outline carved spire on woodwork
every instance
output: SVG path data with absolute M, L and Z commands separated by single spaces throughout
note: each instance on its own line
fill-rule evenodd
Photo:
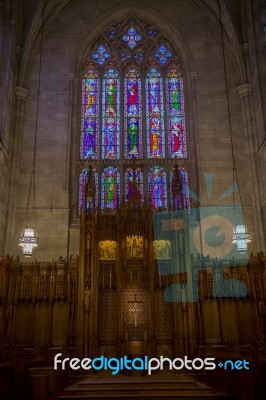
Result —
M 143 167 L 143 165 L 139 163 L 137 164 L 135 157 L 133 156 L 132 158 L 131 167 L 133 171 L 133 180 L 128 182 L 130 189 L 126 197 L 127 197 L 127 206 L 130 207 L 139 207 L 141 204 L 141 194 L 140 189 L 138 186 L 138 181 L 136 178 L 136 169 L 140 167 Z
M 94 181 L 95 183 L 93 168 L 91 165 L 87 168 L 87 179 L 84 190 L 85 190 L 85 208 L 86 212 L 92 212 L 94 207 L 95 193 L 95 186 Z
M 173 203 L 173 207 L 175 210 L 184 208 L 183 189 L 183 185 L 182 181 L 178 164 L 175 164 L 173 171 L 172 183 L 171 188 Z

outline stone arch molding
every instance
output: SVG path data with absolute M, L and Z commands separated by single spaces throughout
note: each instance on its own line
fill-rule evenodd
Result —
M 127 14 L 132 13 L 140 17 L 147 19 L 156 25 L 169 37 L 175 36 L 175 39 L 170 42 L 178 48 L 175 49 L 181 57 L 186 73 L 191 72 L 191 60 L 193 60 L 190 50 L 184 39 L 176 27 L 165 17 L 150 7 L 144 6 L 142 2 L 136 5 L 136 0 L 134 5 L 130 2 L 125 1 L 121 9 L 121 5 L 109 10 L 103 17 L 94 24 L 82 47 L 77 54 L 75 67 L 73 72 L 78 73 L 83 60 L 89 45 L 101 31 L 104 27 Z M 20 73 L 18 81 L 20 86 L 27 87 L 32 62 L 36 53 L 39 49 L 40 45 L 42 13 L 42 2 L 40 2 L 36 12 L 23 49 Z M 237 86 L 247 83 L 247 77 L 245 65 L 243 57 L 243 52 L 232 23 L 225 6 L 222 0 L 222 19 L 225 35 L 225 44 L 233 62 L 235 68 L 236 82 Z M 46 0 L 45 19 L 45 26 L 44 35 L 48 32 L 50 27 L 54 22 L 56 18 L 66 11 L 68 7 L 73 7 L 76 2 L 78 6 L 78 0 Z M 209 0 L 187 0 L 192 5 L 208 19 L 216 31 L 220 33 L 220 26 L 219 9 L 217 1 Z
M 76 64 L 74 70 L 75 75 L 78 76 L 89 53 L 90 48 L 93 43 L 106 27 L 124 18 L 131 17 L 142 18 L 150 22 L 159 28 L 168 38 L 169 42 L 173 46 L 176 53 L 179 57 L 179 61 L 184 68 L 184 73 L 187 74 L 191 71 L 191 61 L 193 57 L 187 44 L 185 39 L 176 27 L 169 23 L 169 20 L 154 10 L 144 6 L 140 7 L 130 5 L 122 8 L 121 7 L 108 11 L 99 21 L 98 19 L 91 28 L 89 33 L 85 41 L 79 50 L 76 60 Z

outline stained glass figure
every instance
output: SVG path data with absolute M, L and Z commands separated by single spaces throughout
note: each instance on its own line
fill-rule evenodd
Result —
M 119 143 L 120 121 L 120 81 L 118 77 L 118 73 L 113 70 L 114 69 L 109 69 L 104 76 L 102 88 L 102 157 L 105 159 L 114 159 L 119 158 L 120 153 L 119 150 Z
M 176 210 L 183 208 L 189 209 L 190 207 L 189 185 L 188 179 L 188 175 L 187 171 L 183 168 L 182 167 L 178 167 L 179 176 L 181 181 L 181 193 L 174 193 L 175 191 L 173 186 L 175 183 L 174 175 L 175 171 L 173 170 L 170 174 L 170 188 L 172 196 L 171 197 L 171 206 Z
M 126 203 L 130 203 L 136 205 L 140 205 L 144 200 L 143 178 L 143 172 L 138 168 L 136 169 L 128 168 L 125 173 L 125 178 L 124 182 L 125 188 L 125 199 Z
M 124 99 L 125 121 L 124 120 L 126 136 L 125 137 L 125 150 L 126 158 L 131 158 L 132 156 L 139 157 L 142 155 L 142 129 L 141 94 L 141 81 L 139 76 L 135 69 L 131 69 L 126 75 L 124 81 Z
M 163 85 L 161 76 L 159 72 L 155 69 L 151 69 L 147 76 L 146 81 L 146 109 L 147 121 L 146 119 L 147 127 L 147 148 L 148 158 L 165 158 L 165 143 L 164 120 L 164 113 L 163 90 Z
M 79 208 L 78 206 L 79 215 L 84 208 L 86 204 L 86 210 L 91 209 L 91 210 L 97 208 L 98 204 L 98 175 L 95 169 L 93 169 L 93 176 L 94 180 L 93 189 L 93 197 L 87 196 L 86 195 L 86 189 L 85 189 L 88 182 L 88 169 L 86 168 L 87 169 L 83 169 L 79 176 Z
M 185 123 L 184 104 L 183 81 L 181 74 L 176 71 L 177 70 L 172 69 L 167 75 L 166 80 L 166 93 L 167 115 L 168 135 L 169 153 L 170 157 L 186 158 L 187 156 Z
M 82 159 L 95 158 L 98 156 L 98 145 L 99 123 L 99 82 L 98 75 L 95 71 L 89 70 L 86 75 L 82 82 L 82 107 L 81 130 L 81 145 L 80 154 Z
M 127 32 L 127 34 L 123 36 L 123 39 L 127 44 L 130 48 L 130 49 L 134 49 L 135 46 L 136 48 L 137 42 L 139 42 L 141 40 L 141 36 L 136 30 L 134 27 L 131 27 Z
M 167 207 L 167 196 L 166 177 L 166 173 L 163 168 L 158 167 L 160 166 L 156 166 L 152 168 L 151 168 L 149 172 L 148 179 L 149 189 L 149 193 L 151 204 L 152 209 L 165 208 Z
M 102 66 L 108 58 L 110 58 L 111 55 L 110 54 L 103 45 L 99 45 L 96 51 L 93 53 L 92 54 L 93 59 L 96 60 L 99 65 Z
M 103 209 L 112 210 L 116 209 L 119 203 L 120 176 L 119 172 L 118 172 L 117 168 L 110 167 L 106 168 L 105 168 L 102 174 L 101 187 L 101 208 Z
M 163 65 L 165 65 L 172 55 L 172 54 L 168 48 L 163 44 L 161 44 L 158 49 L 155 53 L 154 55 L 157 60 Z

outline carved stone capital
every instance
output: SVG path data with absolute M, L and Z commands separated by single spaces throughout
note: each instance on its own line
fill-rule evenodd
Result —
M 244 97 L 249 95 L 250 93 L 250 84 L 244 84 L 242 85 L 237 87 L 237 90 L 240 97 Z
M 25 88 L 21 87 L 16 87 L 15 90 L 16 98 L 23 100 L 25 100 L 27 97 L 29 93 L 29 90 Z
M 70 81 L 74 80 L 75 76 L 75 73 L 69 73 L 69 79 Z

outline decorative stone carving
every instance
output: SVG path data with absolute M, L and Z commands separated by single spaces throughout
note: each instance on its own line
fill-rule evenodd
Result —
M 102 260 L 106 260 L 115 259 L 116 257 L 116 243 L 115 241 L 105 240 L 107 241 L 102 241 L 99 243 L 100 251 L 100 259 Z
M 134 258 L 139 257 L 143 257 L 143 237 L 134 235 L 135 236 L 128 236 L 126 239 L 126 253 L 127 257 L 132 257 Z

